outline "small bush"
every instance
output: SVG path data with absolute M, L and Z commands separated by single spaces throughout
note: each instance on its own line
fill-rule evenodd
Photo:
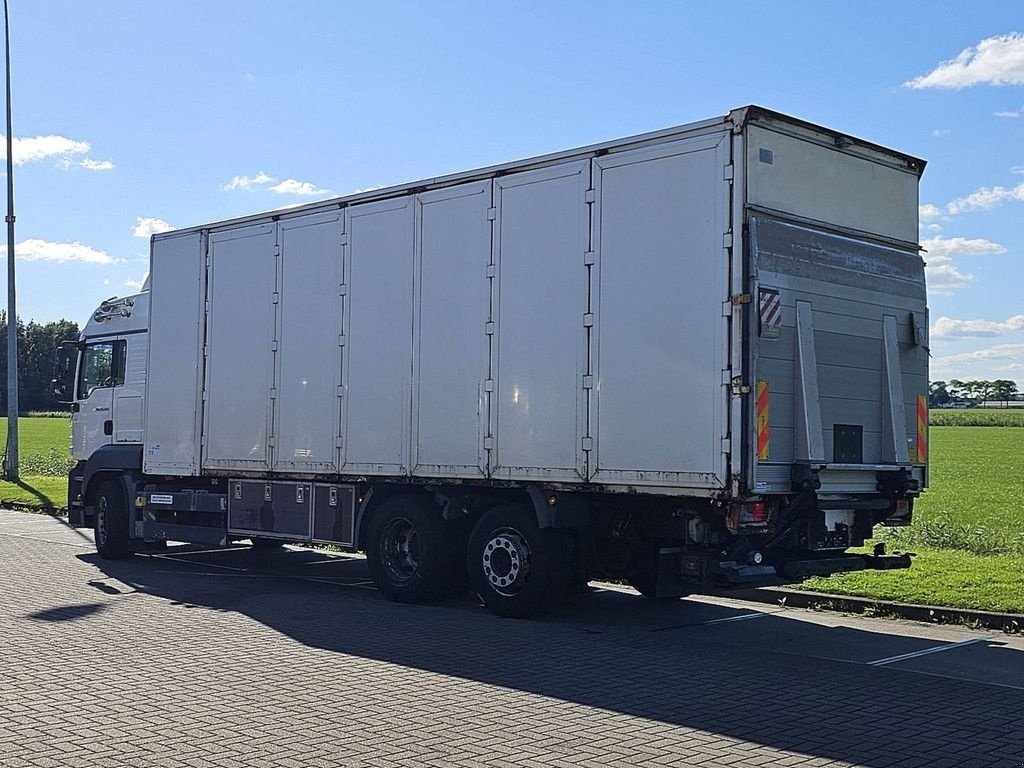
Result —
M 21 474 L 33 476 L 66 476 L 70 470 L 74 462 L 69 456 L 67 450 L 51 447 L 48 451 L 23 454 L 19 459 L 19 470 Z

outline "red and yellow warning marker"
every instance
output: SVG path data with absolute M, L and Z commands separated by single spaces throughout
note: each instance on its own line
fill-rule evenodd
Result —
M 927 462 L 928 447 L 927 448 L 928 432 L 928 403 L 926 395 L 919 395 L 917 399 L 917 427 L 916 450 L 916 459 L 917 463 L 923 464 Z
M 767 459 L 769 455 L 769 441 L 770 437 L 769 416 L 769 394 L 768 381 L 759 379 L 756 384 L 757 455 L 758 459 Z

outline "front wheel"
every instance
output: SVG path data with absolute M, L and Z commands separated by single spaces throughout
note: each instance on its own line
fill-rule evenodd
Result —
M 98 489 L 95 505 L 94 525 L 95 543 L 99 555 L 105 559 L 124 559 L 132 554 L 131 546 L 127 505 L 121 483 L 116 480 L 108 480 L 101 483 Z
M 555 592 L 558 548 L 554 531 L 539 529 L 532 510 L 520 505 L 503 505 L 490 510 L 480 517 L 470 535 L 467 550 L 467 569 L 472 587 L 491 611 L 501 616 L 522 618 L 536 613 Z

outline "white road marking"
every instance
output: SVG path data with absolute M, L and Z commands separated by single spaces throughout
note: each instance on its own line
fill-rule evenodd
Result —
M 747 620 L 761 618 L 771 615 L 771 614 L 764 612 L 755 612 L 753 613 L 743 614 L 736 616 L 727 617 L 710 620 L 701 623 L 701 625 L 709 625 Z
M 27 539 L 41 542 L 73 547 L 86 548 L 91 548 L 94 546 L 90 543 L 86 543 L 64 542 L 41 538 L 37 536 L 6 532 L 0 532 L 0 536 L 6 536 Z
M 135 553 L 139 556 L 150 557 L 154 558 L 174 561 L 200 567 L 210 567 L 239 572 L 245 572 L 249 569 L 228 566 L 211 563 L 196 563 L 171 554 L 141 553 Z
M 921 650 L 875 660 L 866 663 L 867 665 L 874 666 L 882 666 L 924 656 L 942 652 L 982 642 L 985 638 L 975 638 L 955 643 L 950 643 Z

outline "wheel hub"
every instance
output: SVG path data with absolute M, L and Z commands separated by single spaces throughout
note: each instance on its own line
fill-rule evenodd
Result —
M 418 531 L 411 521 L 403 518 L 397 518 L 391 522 L 381 535 L 381 543 L 382 561 L 392 579 L 398 582 L 405 582 L 411 580 L 418 569 L 419 553 L 419 542 Z
M 522 590 L 529 575 L 530 561 L 530 547 L 519 532 L 510 529 L 494 532 L 482 551 L 482 565 L 484 573 L 492 587 L 501 594 L 512 595 Z

